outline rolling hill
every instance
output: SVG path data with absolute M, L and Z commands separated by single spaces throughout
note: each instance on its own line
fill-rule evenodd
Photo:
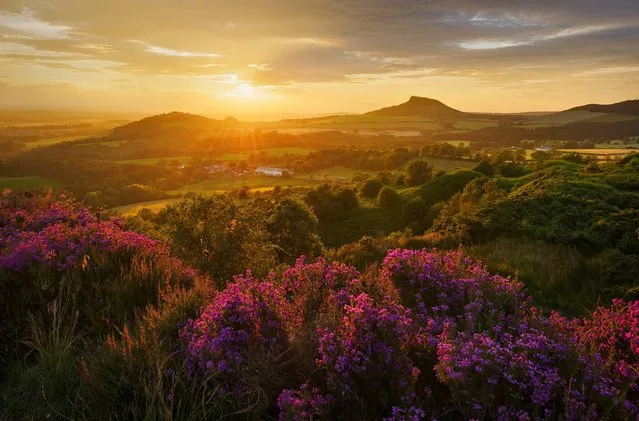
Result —
M 589 104 L 572 108 L 567 111 L 587 111 L 595 113 L 622 114 L 639 116 L 639 100 L 629 100 L 621 102 L 612 104 L 605 105 L 599 104 Z
M 189 134 L 193 135 L 236 126 L 238 124 L 237 120 L 230 118 L 223 120 L 216 120 L 201 116 L 187 113 L 176 112 L 152 116 L 115 128 L 109 138 L 116 139 L 146 139 L 167 136 L 184 135 Z
M 387 107 L 366 113 L 366 115 L 379 116 L 409 116 L 432 117 L 460 117 L 466 114 L 461 111 L 452 108 L 437 100 L 423 97 L 413 96 L 406 102 L 399 105 Z

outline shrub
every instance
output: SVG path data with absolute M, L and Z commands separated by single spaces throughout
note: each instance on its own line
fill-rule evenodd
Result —
M 382 181 L 376 178 L 370 179 L 365 181 L 361 187 L 359 192 L 362 197 L 370 198 L 374 198 L 378 195 L 380 190 L 382 189 L 383 185 Z
M 433 178 L 433 168 L 426 161 L 422 160 L 414 160 L 406 167 L 405 184 L 410 187 L 423 184 Z
M 206 382 L 215 385 L 219 394 L 235 402 L 235 409 L 246 409 L 245 402 L 253 402 L 257 406 L 265 407 L 270 402 L 266 399 L 279 389 L 269 390 L 277 384 L 278 368 L 278 360 L 288 347 L 288 340 L 285 327 L 288 306 L 284 299 L 283 291 L 271 282 L 263 282 L 248 273 L 246 276 L 239 276 L 222 291 L 218 293 L 197 318 L 189 321 L 180 334 L 181 339 L 185 345 L 185 359 L 188 378 L 194 382 Z
M 397 192 L 390 187 L 386 186 L 381 189 L 378 195 L 377 199 L 380 209 L 388 211 L 396 211 L 400 210 L 403 203 L 401 198 Z
M 59 200 L 50 196 L 10 196 L 0 199 L 0 295 L 13 298 L 0 309 L 3 322 L 0 328 L 2 340 L 10 343 L 24 334 L 28 314 L 49 320 L 48 307 L 57 300 L 70 301 L 69 315 L 78 313 L 78 329 L 89 329 L 92 335 L 105 334 L 114 325 L 119 325 L 133 317 L 136 311 L 157 302 L 162 290 L 173 287 L 190 287 L 195 283 L 196 274 L 168 255 L 167 249 L 158 242 L 136 233 L 123 230 L 121 221 L 115 219 L 103 220 L 70 200 Z

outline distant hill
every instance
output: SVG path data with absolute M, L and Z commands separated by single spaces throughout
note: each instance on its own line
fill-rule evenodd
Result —
M 590 104 L 572 108 L 566 111 L 587 111 L 597 113 L 605 113 L 622 114 L 639 116 L 639 100 L 628 100 L 622 102 L 611 104 L 606 105 L 598 104 Z
M 228 118 L 224 120 L 214 120 L 203 116 L 179 112 L 171 112 L 169 113 L 152 116 L 115 128 L 110 137 L 114 139 L 147 139 L 153 137 L 159 137 L 191 134 L 191 135 L 214 130 L 218 130 L 225 127 L 233 127 L 239 124 L 234 118 Z
M 399 105 L 387 107 L 367 113 L 365 115 L 382 116 L 418 116 L 429 117 L 427 116 L 443 117 L 460 116 L 464 114 L 463 112 L 452 108 L 435 99 L 413 96 L 406 102 Z

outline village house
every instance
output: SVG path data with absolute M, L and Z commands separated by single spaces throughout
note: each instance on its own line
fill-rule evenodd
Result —
M 267 176 L 276 177 L 282 177 L 284 174 L 284 169 L 272 167 L 267 167 L 261 166 L 255 169 L 255 173 Z

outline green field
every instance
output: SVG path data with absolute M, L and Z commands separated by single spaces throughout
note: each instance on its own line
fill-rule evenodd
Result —
M 442 143 L 447 143 L 451 145 L 456 147 L 460 147 L 461 146 L 466 147 L 470 146 L 471 141 L 457 140 L 448 140 L 450 141 L 445 141 Z
M 435 171 L 442 171 L 450 172 L 461 169 L 468 169 L 476 167 L 478 163 L 473 161 L 468 161 L 452 160 L 424 157 L 426 158 L 422 158 L 429 163 L 433 167 Z
M 475 130 L 488 127 L 497 127 L 498 123 L 493 120 L 460 120 L 454 123 L 454 129 L 467 131 L 471 130 Z
M 27 148 L 31 148 L 47 146 L 78 139 L 78 136 L 72 136 L 70 137 L 57 137 L 40 139 L 35 141 L 24 142 L 24 144 Z
M 286 148 L 274 148 L 252 151 L 254 152 L 228 153 L 222 154 L 214 157 L 215 160 L 227 162 L 236 161 L 246 161 L 252 153 L 264 153 L 268 156 L 275 157 L 282 157 L 286 155 L 297 155 L 304 156 L 317 150 L 311 148 L 297 147 L 290 147 Z
M 41 177 L 33 176 L 28 176 L 26 177 L 0 177 L 0 190 L 8 189 L 15 190 L 19 190 L 40 189 L 46 187 L 59 188 L 60 184 L 53 180 Z
M 332 167 L 325 169 L 319 170 L 311 173 L 298 175 L 301 178 L 305 178 L 309 180 L 330 181 L 350 181 L 355 174 L 362 173 L 372 175 L 376 172 L 371 171 L 361 170 L 343 167 Z
M 271 188 L 277 186 L 281 186 L 285 187 L 292 186 L 311 186 L 321 184 L 321 181 L 314 181 L 307 178 L 292 178 L 268 177 L 251 174 L 247 174 L 242 176 L 238 176 L 231 174 L 225 174 L 212 180 L 203 181 L 198 183 L 183 186 L 168 193 L 173 194 L 183 194 L 191 192 L 198 194 L 205 194 L 221 192 L 238 188 L 247 187 L 250 189 L 258 189 Z
M 184 200 L 180 198 L 175 198 L 173 199 L 165 199 L 145 202 L 141 202 L 112 208 L 112 210 L 116 211 L 125 216 L 132 216 L 137 215 L 140 210 L 145 209 L 149 209 L 154 212 L 158 212 L 169 204 Z
M 436 121 L 417 116 L 386 116 L 364 115 L 350 115 L 346 116 L 339 116 L 329 119 L 324 119 L 310 122 L 306 125 L 300 125 L 303 126 L 317 128 L 328 129 L 359 130 L 357 129 L 384 130 L 401 129 L 424 130 L 434 131 L 441 128 L 440 123 Z
M 124 164 L 147 165 L 156 165 L 160 162 L 165 161 L 168 163 L 172 161 L 177 160 L 182 164 L 184 164 L 191 160 L 191 156 L 174 156 L 170 157 L 150 158 L 137 159 L 125 160 L 116 161 L 117 163 Z
M 76 148 L 85 148 L 97 146 L 105 146 L 114 148 L 117 147 L 121 146 L 121 145 L 126 143 L 129 141 L 123 140 L 115 140 L 113 141 L 107 141 L 95 143 L 83 143 L 75 145 L 73 146 Z

